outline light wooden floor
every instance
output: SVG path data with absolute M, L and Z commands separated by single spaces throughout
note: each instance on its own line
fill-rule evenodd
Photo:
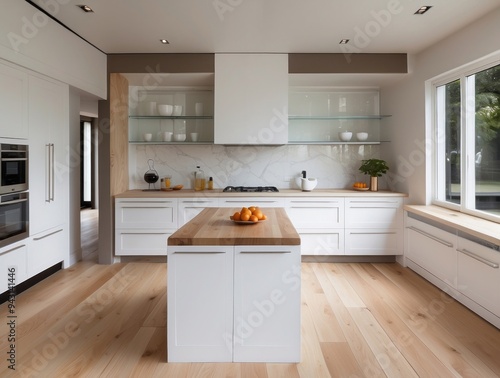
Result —
M 166 363 L 166 283 L 167 265 L 161 263 L 135 262 L 103 266 L 90 261 L 83 261 L 48 278 L 16 298 L 16 375 L 7 370 L 7 304 L 0 305 L 0 376 L 73 377 L 322 377 L 452 377 L 500 377 L 500 331 L 475 315 L 411 271 L 396 264 L 324 263 L 302 263 L 302 362 L 298 364 L 251 364 Z

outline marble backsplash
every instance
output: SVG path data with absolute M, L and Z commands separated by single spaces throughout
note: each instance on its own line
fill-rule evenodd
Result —
M 152 159 L 156 170 L 161 177 L 168 175 L 172 175 L 172 185 L 181 184 L 186 188 L 193 188 L 194 171 L 199 164 L 207 177 L 213 177 L 215 188 L 223 188 L 228 185 L 237 186 L 275 186 L 281 189 L 295 189 L 295 177 L 300 176 L 303 170 L 307 171 L 307 177 L 317 178 L 318 182 L 317 188 L 349 188 L 355 180 L 369 183 L 369 178 L 358 171 L 362 159 L 379 158 L 380 145 L 295 145 L 273 146 L 234 146 L 212 145 L 129 145 L 129 189 L 143 189 L 149 187 L 143 178 L 145 172 L 149 169 L 147 160 Z M 160 182 L 155 187 L 159 188 Z

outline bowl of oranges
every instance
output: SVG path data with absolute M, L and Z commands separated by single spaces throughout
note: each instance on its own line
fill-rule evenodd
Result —
M 362 182 L 355 182 L 353 185 L 353 189 L 356 190 L 361 191 L 365 191 L 369 190 L 369 189 L 366 183 Z
M 266 220 L 267 216 L 263 213 L 261 209 L 256 206 L 251 206 L 249 207 L 242 207 L 241 211 L 237 211 L 232 215 L 230 216 L 230 220 L 236 223 L 241 224 L 256 224 Z

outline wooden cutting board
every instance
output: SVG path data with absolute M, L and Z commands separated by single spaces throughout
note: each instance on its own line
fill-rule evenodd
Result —
M 283 208 L 262 208 L 263 213 L 267 216 L 267 220 L 258 222 L 257 224 L 240 224 L 233 222 L 229 217 L 240 209 L 226 208 L 206 208 L 199 214 L 189 222 L 178 230 L 168 238 L 168 245 L 287 245 L 300 245 L 300 237 L 294 227 Z

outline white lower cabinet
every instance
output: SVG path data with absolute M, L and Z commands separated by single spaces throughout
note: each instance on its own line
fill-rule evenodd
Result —
M 493 245 L 480 240 L 474 240 L 475 238 L 460 236 L 458 239 L 458 262 L 457 266 L 458 270 L 457 274 L 458 278 L 457 287 L 460 292 L 484 308 L 500 317 L 500 253 L 499 246 Z
M 178 226 L 179 228 L 188 222 L 201 212 L 204 209 L 208 207 L 218 207 L 218 202 L 219 202 L 217 198 L 188 198 L 186 199 L 179 199 L 178 206 Z
M 225 362 L 232 361 L 233 317 L 233 246 L 180 246 L 178 247 L 169 247 L 167 284 L 168 292 L 167 320 L 168 358 L 168 362 Z
M 417 265 L 416 269 L 422 268 L 423 269 L 451 287 L 456 287 L 457 277 L 457 269 L 456 232 L 451 229 L 446 229 L 443 225 L 441 228 L 410 216 L 407 219 L 407 243 L 406 258 Z
M 0 277 L 2 277 L 0 281 L 0 294 L 8 290 L 9 283 L 16 285 L 27 279 L 27 272 L 26 268 L 27 264 L 27 240 L 21 241 L 0 249 L 0 266 L 1 268 Z M 13 271 L 15 275 L 12 275 Z M 13 281 L 10 281 L 11 277 Z
M 500 293 L 498 289 L 500 285 L 500 246 L 496 245 L 440 223 L 408 212 L 406 219 L 407 238 L 405 254 L 407 266 L 459 301 L 498 328 L 500 328 Z
M 371 198 L 346 198 L 345 203 L 345 255 L 402 255 L 404 250 L 403 213 L 403 199 L 396 197 L 373 197 Z
M 163 199 L 136 198 L 132 199 L 115 199 L 115 256 L 126 256 L 139 255 L 166 256 L 167 252 L 167 239 L 177 228 L 177 199 Z
M 31 277 L 56 264 L 64 260 L 67 253 L 67 247 L 69 244 L 69 238 L 67 229 L 62 225 L 50 229 L 32 236 L 28 250 L 27 259 L 27 266 L 28 276 Z
M 299 246 L 169 246 L 168 257 L 168 297 L 167 316 L 168 362 L 300 362 L 300 251 Z
M 337 255 L 344 254 L 344 198 L 321 198 L 287 198 L 285 201 L 286 210 L 289 217 L 301 238 L 301 255 Z
M 301 326 L 300 317 L 300 257 L 299 246 L 235 246 L 234 279 L 234 332 L 233 337 L 234 353 L 233 362 L 300 362 L 300 330 Z

